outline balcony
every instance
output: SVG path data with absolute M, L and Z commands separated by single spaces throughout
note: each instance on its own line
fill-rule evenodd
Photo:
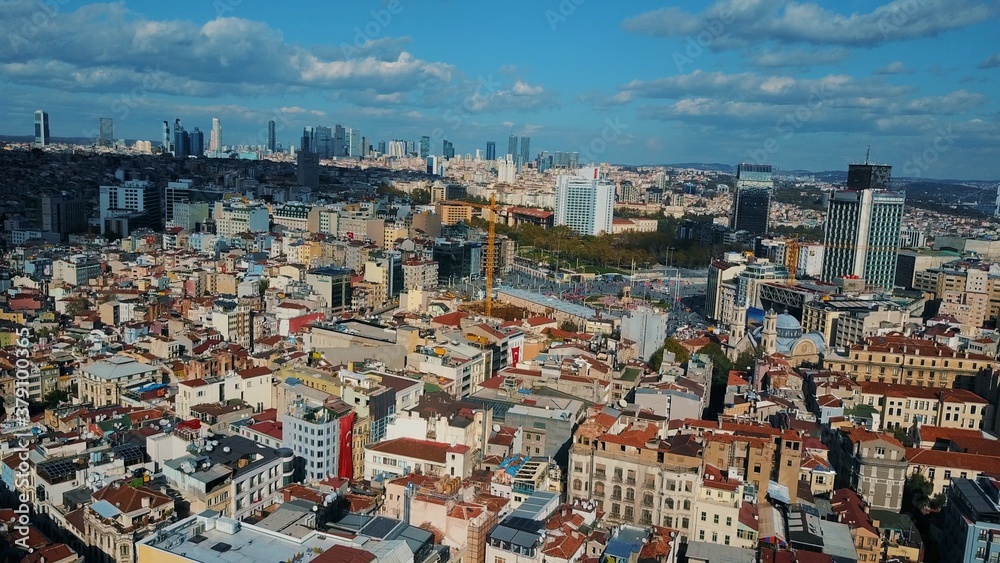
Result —
M 645 506 L 652 507 L 654 503 L 652 497 L 644 497 L 641 503 Z
M 623 482 L 623 477 L 620 473 L 615 473 L 613 477 L 613 481 L 619 483 Z
M 623 498 L 622 497 L 620 493 L 612 493 L 611 497 L 609 497 L 613 500 L 619 501 Z
M 627 485 L 633 485 L 633 487 L 636 483 L 636 478 L 634 477 L 628 477 L 624 480 Z
M 601 469 L 598 469 L 594 471 L 594 478 L 597 479 L 606 479 L 606 471 Z

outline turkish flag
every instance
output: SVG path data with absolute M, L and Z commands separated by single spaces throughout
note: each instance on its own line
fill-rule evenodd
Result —
M 353 479 L 354 475 L 353 454 L 353 427 L 357 413 L 352 412 L 340 420 L 340 430 L 339 461 L 338 476 L 347 479 Z
M 510 349 L 511 362 L 511 366 L 516 366 L 519 360 L 520 352 L 520 347 L 514 347 Z

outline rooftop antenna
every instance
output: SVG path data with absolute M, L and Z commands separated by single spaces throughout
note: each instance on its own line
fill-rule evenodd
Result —
M 870 145 L 867 145 L 866 156 L 865 164 L 867 165 L 871 162 L 869 160 L 870 154 Z

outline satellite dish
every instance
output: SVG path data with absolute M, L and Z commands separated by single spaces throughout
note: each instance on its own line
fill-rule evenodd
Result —
M 628 405 L 627 401 L 623 398 L 618 401 L 618 405 L 622 408 L 624 408 L 628 406 Z
M 499 432 L 501 429 L 501 425 L 497 424 L 493 424 L 492 428 L 494 432 Z

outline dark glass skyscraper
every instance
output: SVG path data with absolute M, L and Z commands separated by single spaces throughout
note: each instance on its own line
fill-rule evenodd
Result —
M 443 140 L 443 145 L 442 150 L 443 156 L 446 160 L 453 159 L 455 155 L 455 151 L 452 142 L 448 140 Z
M 769 213 L 773 186 L 772 171 L 772 165 L 750 164 L 743 164 L 738 165 L 736 184 L 730 221 L 731 228 L 738 231 L 742 230 L 757 235 L 767 234 L 769 227 Z
M 430 136 L 422 136 L 420 140 L 419 151 L 419 156 L 425 160 L 430 154 Z
M 113 132 L 113 122 L 112 118 L 100 118 L 99 123 L 99 131 L 98 146 L 108 148 L 112 147 L 114 145 Z
M 507 154 L 511 155 L 515 160 L 519 156 L 518 149 L 518 139 L 515 135 L 510 135 L 508 142 L 508 150 Z
M 205 151 L 204 144 L 204 135 L 197 126 L 189 135 L 190 137 L 190 155 L 200 157 L 204 156 Z
M 487 161 L 492 161 L 496 160 L 496 143 L 492 141 L 486 142 L 486 153 L 485 157 Z
M 47 113 L 41 110 L 37 110 L 34 115 L 35 145 L 39 147 L 47 146 L 50 142 L 49 123 L 49 117 Z
M 520 155 L 518 161 L 519 169 L 530 161 L 532 160 L 530 156 L 530 137 L 526 136 L 522 136 L 520 139 Z

